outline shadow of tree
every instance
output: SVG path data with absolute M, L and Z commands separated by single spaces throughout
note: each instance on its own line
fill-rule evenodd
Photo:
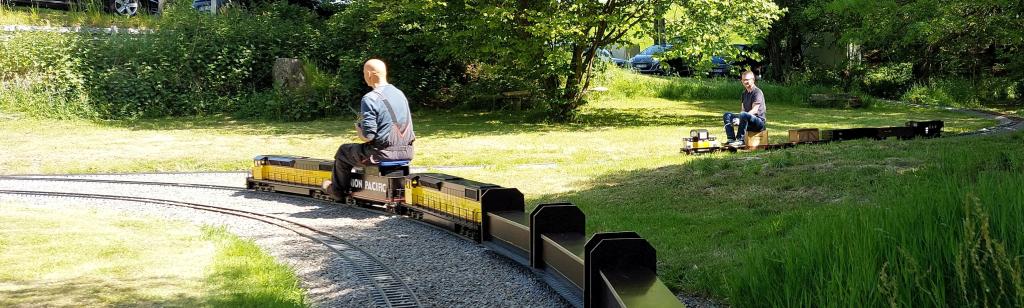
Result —
M 72 279 L 55 281 L 34 281 L 10 283 L 4 288 L 0 290 L 0 306 L 55 306 L 133 306 L 146 307 L 157 306 L 180 307 L 193 307 L 207 305 L 210 299 L 200 296 L 185 294 L 161 294 L 152 291 L 166 289 L 170 286 L 182 286 L 191 282 L 183 281 L 177 277 L 148 277 L 127 280 L 123 279 L 114 280 L 90 277 L 80 277 Z M 260 300 L 273 300 L 270 298 L 260 298 Z
M 686 100 L 682 101 L 664 101 L 657 107 L 630 106 L 627 101 L 622 106 L 603 107 L 599 105 L 589 106 L 580 111 L 575 121 L 567 123 L 551 123 L 543 121 L 543 116 L 535 111 L 512 112 L 508 111 L 463 111 L 421 110 L 414 114 L 417 135 L 421 137 L 452 138 L 487 135 L 492 136 L 560 131 L 588 131 L 611 127 L 624 128 L 658 126 L 678 126 L 698 128 L 706 127 L 715 128 L 721 126 L 721 114 L 728 111 L 734 112 L 739 110 L 738 100 Z M 278 136 L 289 135 L 301 135 L 305 138 L 326 138 L 354 135 L 353 119 L 343 118 L 331 118 L 305 122 L 280 122 L 236 119 L 222 115 L 203 117 L 171 118 L 130 121 L 104 121 L 100 124 L 133 130 L 210 130 L 222 133 Z M 909 120 L 927 120 L 950 117 L 950 113 L 940 110 L 907 108 L 884 105 L 863 109 L 848 110 L 809 108 L 805 106 L 786 104 L 774 104 L 768 103 L 768 126 L 783 130 L 814 127 L 831 128 L 878 126 L 898 126 Z M 969 124 L 974 124 L 966 116 L 954 118 Z
M 716 116 L 708 115 L 681 115 L 654 108 L 632 108 L 628 109 L 610 108 L 597 108 L 582 113 L 577 117 L 578 125 L 589 126 L 639 127 L 652 126 L 699 126 L 718 121 Z
M 602 126 L 632 127 L 658 125 L 684 125 L 706 120 L 701 118 L 681 117 L 653 109 L 637 110 L 605 109 L 597 108 L 581 113 L 577 121 L 568 123 L 547 123 L 528 113 L 492 112 L 460 112 L 422 111 L 414 114 L 417 135 L 441 138 L 454 138 L 479 135 L 502 135 L 559 131 L 583 131 L 597 129 Z M 325 138 L 355 134 L 351 119 L 335 118 L 304 122 L 268 122 L 252 120 L 239 120 L 224 116 L 213 116 L 209 117 L 156 119 L 132 121 L 107 121 L 99 124 L 139 131 L 146 130 L 209 130 L 239 134 L 280 135 L 302 135 L 312 138 Z

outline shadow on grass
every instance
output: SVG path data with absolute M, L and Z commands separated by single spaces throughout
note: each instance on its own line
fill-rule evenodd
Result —
M 644 98 L 632 99 L 612 108 L 602 108 L 600 103 L 583 108 L 572 123 L 548 123 L 538 111 L 457 111 L 421 110 L 414 114 L 417 135 L 421 137 L 454 138 L 469 136 L 491 136 L 562 131 L 586 131 L 612 127 L 626 128 L 660 126 L 707 127 L 721 127 L 721 113 L 739 111 L 738 94 L 736 100 L 711 99 L 676 101 L 663 106 L 648 108 L 629 107 L 630 103 Z M 233 134 L 262 135 L 303 135 L 308 138 L 328 138 L 354 135 L 353 118 L 337 117 L 305 122 L 283 122 L 237 119 L 222 115 L 217 116 L 151 119 L 132 121 L 100 121 L 100 125 L 136 130 L 210 130 Z M 924 120 L 941 119 L 949 114 L 943 111 L 884 105 L 863 109 L 848 110 L 811 108 L 801 105 L 774 103 L 769 95 L 768 110 L 769 127 L 776 125 L 783 129 L 816 127 L 825 128 L 881 126 L 898 126 L 909 120 Z
M 55 306 L 111 306 L 120 307 L 124 306 L 153 307 L 157 306 L 176 307 L 194 307 L 206 305 L 209 299 L 199 296 L 184 294 L 165 295 L 161 294 L 155 295 L 149 291 L 164 289 L 172 285 L 179 285 L 186 283 L 178 278 L 156 277 L 147 277 L 143 279 L 113 281 L 108 279 L 85 277 L 80 277 L 74 279 L 55 281 L 34 281 L 9 284 L 0 292 L 0 306 L 34 306 L 38 307 Z M 258 300 L 273 300 L 270 298 L 259 298 Z
M 604 126 L 627 127 L 636 127 L 658 125 L 688 125 L 713 120 L 712 117 L 683 117 L 654 109 L 589 109 L 581 114 L 576 121 L 568 123 L 548 123 L 534 115 L 523 113 L 493 112 L 456 112 L 422 111 L 413 115 L 417 135 L 421 137 L 453 138 L 467 136 L 492 135 L 503 135 L 560 131 L 584 131 Z M 341 118 L 333 118 L 304 122 L 281 122 L 235 119 L 225 116 L 167 118 L 130 121 L 101 121 L 96 124 L 139 131 L 146 130 L 211 130 L 237 134 L 270 135 L 305 135 L 317 138 L 323 138 L 354 134 L 353 123 L 355 119 Z
M 690 115 L 684 116 L 663 111 L 659 109 L 652 108 L 617 109 L 607 108 L 595 108 L 582 113 L 577 118 L 578 125 L 582 127 L 591 126 L 637 127 L 656 126 L 699 126 L 721 121 L 718 116 L 702 115 Z

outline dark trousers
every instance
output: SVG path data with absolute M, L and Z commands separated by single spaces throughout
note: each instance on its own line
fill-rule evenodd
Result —
M 362 144 L 344 144 L 340 146 L 335 155 L 334 168 L 332 174 L 333 192 L 330 192 L 336 197 L 341 197 L 348 193 L 351 185 L 350 181 L 353 167 L 364 167 L 369 164 L 372 150 L 368 145 Z
M 728 112 L 723 115 L 725 132 L 728 139 L 737 140 L 743 140 L 747 131 L 759 132 L 765 130 L 765 124 L 763 120 L 746 112 L 742 112 L 738 114 L 728 113 Z M 732 123 L 734 118 L 739 118 L 738 132 L 735 132 Z

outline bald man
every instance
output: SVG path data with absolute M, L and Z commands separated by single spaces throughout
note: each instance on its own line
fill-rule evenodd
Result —
M 387 82 L 387 68 L 383 61 L 376 59 L 366 61 L 363 67 L 364 80 L 373 90 L 363 96 L 361 100 L 360 115 L 355 125 L 357 136 L 363 143 L 342 144 L 336 152 L 332 180 L 324 183 L 325 190 L 340 201 L 350 190 L 351 169 L 355 166 L 363 166 L 395 161 L 410 161 L 414 154 L 413 144 L 415 137 L 408 100 L 402 91 Z

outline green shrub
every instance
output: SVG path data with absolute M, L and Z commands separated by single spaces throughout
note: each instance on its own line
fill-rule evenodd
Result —
M 79 36 L 54 35 L 50 33 L 21 32 L 10 35 L 0 46 L 0 110 L 21 113 L 35 117 L 70 118 L 93 115 L 93 110 L 88 104 L 88 96 L 83 90 L 85 82 L 82 59 L 75 57 L 83 48 L 87 41 Z
M 910 85 L 913 80 L 913 65 L 910 63 L 895 63 L 880 66 L 866 71 L 862 80 L 863 90 L 873 95 L 886 98 L 898 98 Z
M 327 20 L 321 37 L 326 51 L 323 63 L 325 69 L 335 69 L 340 74 L 344 92 L 361 95 L 370 89 L 363 83 L 361 72 L 363 62 L 370 58 L 380 58 L 389 66 L 389 81 L 404 92 L 413 106 L 424 106 L 442 108 L 452 107 L 459 102 L 452 100 L 451 91 L 440 91 L 463 83 L 467 67 L 451 57 L 437 55 L 455 44 L 437 37 L 446 31 L 427 31 L 426 28 L 442 21 L 429 19 L 439 17 L 412 10 L 401 10 L 402 5 L 390 4 L 378 1 L 355 1 Z
M 995 105 L 1022 105 L 1021 94 L 1022 81 L 1003 78 L 989 78 L 974 81 L 956 78 L 937 78 L 929 81 L 915 84 L 907 92 L 903 94 L 902 99 L 909 102 L 921 104 L 972 108 Z
M 0 80 L 5 81 L 5 88 L 23 92 L 20 97 L 51 97 L 52 104 L 71 104 L 60 108 L 79 115 L 92 115 L 108 119 L 189 115 L 230 112 L 254 106 L 246 106 L 254 92 L 271 91 L 273 62 L 277 57 L 312 58 L 320 52 L 317 42 L 319 20 L 307 9 L 278 2 L 254 9 L 251 13 L 238 10 L 229 10 L 215 16 L 193 10 L 187 2 L 176 2 L 167 8 L 154 33 L 108 35 L 35 33 L 15 34 L 0 47 Z M 302 111 L 285 111 L 285 118 L 308 118 L 310 114 L 321 114 L 340 109 L 319 102 L 335 102 L 307 96 L 295 108 Z M 47 109 L 45 104 L 10 99 L 14 95 L 0 95 L 4 110 Z M 297 97 L 278 95 L 281 99 L 290 98 L 283 106 L 292 106 Z M 7 84 L 23 84 L 15 89 Z M 46 111 L 30 113 L 46 115 Z

